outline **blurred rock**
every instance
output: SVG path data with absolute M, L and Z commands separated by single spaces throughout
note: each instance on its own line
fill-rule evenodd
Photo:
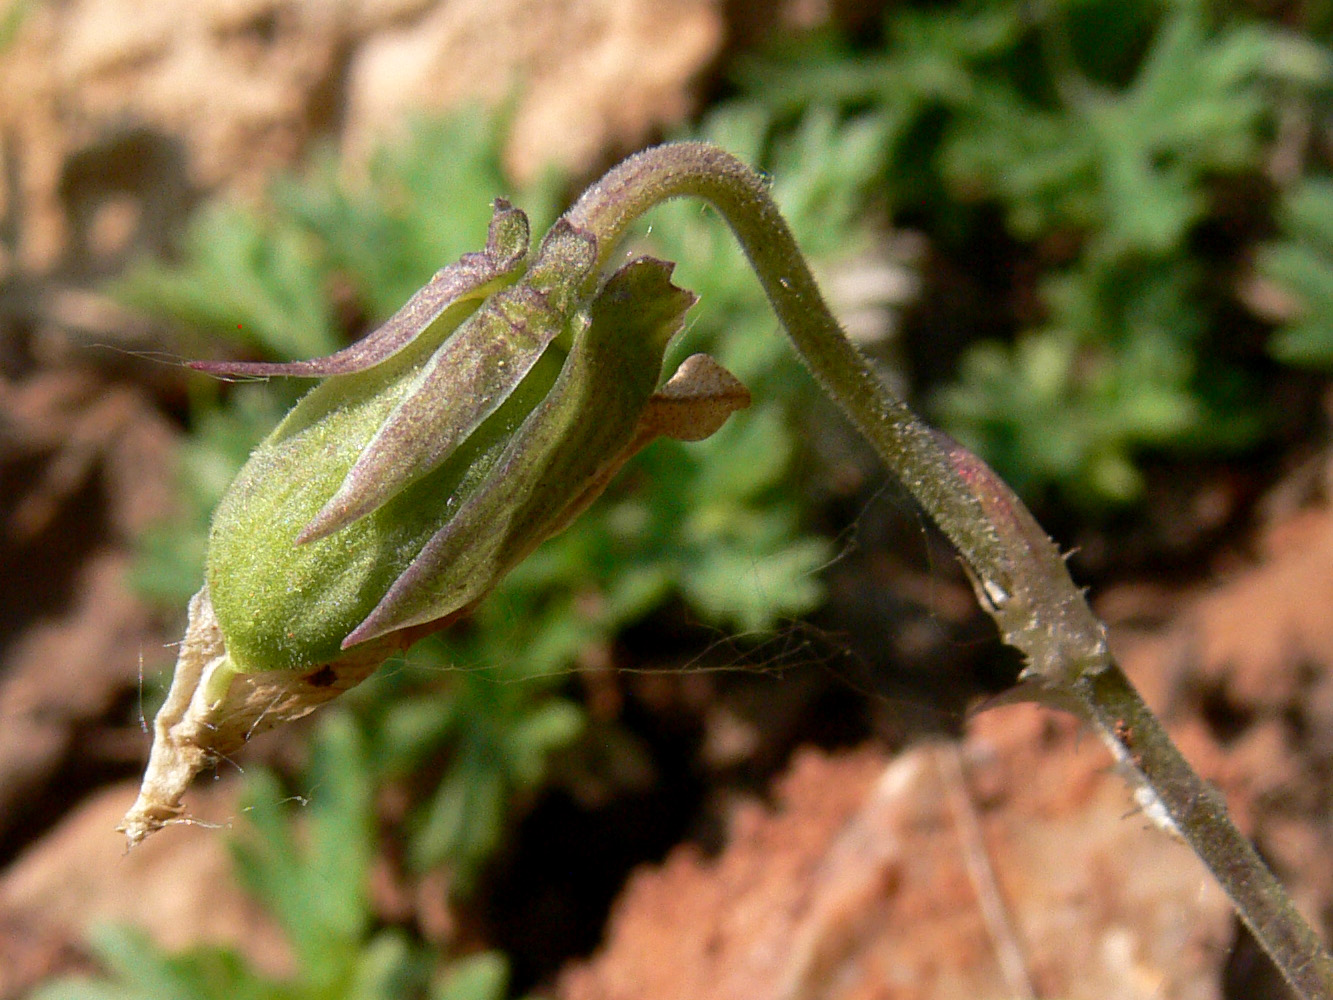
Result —
M 143 393 L 127 386 L 106 385 L 92 371 L 46 370 L 12 382 L 0 375 L 0 618 L 0 844 L 21 824 L 39 822 L 40 811 L 24 804 L 45 799 L 48 808 L 64 797 L 52 783 L 72 758 L 85 769 L 96 769 L 98 753 L 80 740 L 92 728 L 115 715 L 140 684 L 145 659 L 151 669 L 162 665 L 164 636 L 159 616 L 127 587 L 131 538 L 171 508 L 176 433 Z
M 516 179 L 530 179 L 552 163 L 577 173 L 599 166 L 610 155 L 627 152 L 658 136 L 664 128 L 681 123 L 693 109 L 695 84 L 723 46 L 723 23 L 716 0 L 458 0 L 433 6 L 411 22 L 374 33 L 356 47 L 348 63 L 346 146 L 363 152 L 388 124 L 400 121 L 404 109 L 433 110 L 477 101 L 492 106 L 514 99 L 513 121 L 506 162 Z
M 187 4 L 162 4 L 147 0 L 76 0 L 68 4 L 32 4 L 0 67 L 0 132 L 12 187 L 6 211 L 18 236 L 15 265 L 30 272 L 48 272 L 59 265 L 108 270 L 130 252 L 158 250 L 194 191 L 221 186 L 254 187 L 274 167 L 290 164 L 310 139 L 333 123 L 345 38 L 341 4 L 271 0 L 216 0 Z
M 514 121 L 507 161 L 517 176 L 528 177 L 550 162 L 583 172 L 679 123 L 693 108 L 693 87 L 722 46 L 724 31 L 719 0 L 351 0 L 204 0 L 188 4 L 163 4 L 150 0 L 73 0 L 63 4 L 32 4 L 0 64 L 0 159 L 8 179 L 0 207 L 16 237 L 10 258 L 0 257 L 0 278 L 9 271 L 109 274 L 131 253 L 159 251 L 197 193 L 223 188 L 254 192 L 275 168 L 293 165 L 316 138 L 342 142 L 355 153 L 364 152 L 411 111 L 437 112 L 473 102 L 494 106 L 512 100 Z
M 1069 719 L 1027 705 L 983 714 L 960 751 L 968 778 L 958 781 L 953 747 L 922 747 L 889 763 L 871 751 L 834 759 L 810 752 L 798 757 L 778 791 L 776 811 L 751 806 L 738 813 L 727 850 L 713 862 L 680 848 L 658 869 L 637 874 L 621 900 L 601 954 L 564 974 L 557 994 L 565 1000 L 827 998 L 966 998 L 1012 995 L 1026 981 L 1040 996 L 1214 1000 L 1219 994 L 1219 964 L 1232 932 L 1229 905 L 1188 850 L 1133 815 L 1128 789 L 1108 768 L 1109 757 Z
M 1333 585 L 1333 507 L 1326 499 L 1284 514 L 1255 540 L 1255 558 L 1184 601 L 1166 628 L 1146 641 L 1126 643 L 1127 631 L 1111 619 L 1112 633 L 1126 646 L 1123 665 L 1151 703 L 1167 713 L 1179 747 L 1203 777 L 1219 787 L 1240 830 L 1249 835 L 1306 914 L 1329 914 L 1333 893 L 1333 709 Z

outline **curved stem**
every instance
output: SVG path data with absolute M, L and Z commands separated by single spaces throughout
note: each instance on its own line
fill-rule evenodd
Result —
M 606 264 L 631 223 L 663 200 L 685 196 L 701 197 L 716 206 L 735 234 L 798 353 L 818 381 L 957 548 L 988 611 L 996 618 L 1005 640 L 1024 651 L 1035 673 L 1070 676 L 1107 659 L 1104 631 L 1073 584 L 1058 550 L 1008 488 L 976 457 L 921 421 L 889 388 L 845 335 L 828 307 L 793 236 L 761 178 L 739 160 L 716 147 L 695 142 L 659 146 L 637 154 L 610 171 L 565 214 L 571 225 L 590 231 L 598 241 L 599 267 Z
M 847 338 L 832 315 L 786 223 L 759 176 L 729 153 L 705 144 L 681 143 L 648 149 L 617 166 L 581 197 L 565 216 L 575 226 L 592 232 L 598 239 L 599 266 L 605 264 L 629 226 L 654 205 L 675 197 L 695 196 L 713 203 L 733 230 L 797 350 L 818 381 L 934 517 L 979 576 L 1004 587 L 1005 569 L 990 562 L 998 539 L 953 468 L 935 435 L 891 392 Z
M 1333 1000 L 1333 961 L 1250 845 L 1229 820 L 1220 798 L 1189 767 L 1111 657 L 1103 628 L 1072 581 L 1057 548 L 1010 489 L 980 459 L 922 422 L 888 387 L 846 337 L 827 306 L 789 229 L 759 176 L 730 154 L 706 144 L 683 143 L 646 150 L 613 169 L 568 211 L 567 221 L 597 237 L 600 271 L 631 224 L 654 205 L 675 197 L 694 196 L 714 203 L 735 233 L 781 322 L 811 372 L 961 553 L 985 609 L 994 617 L 1004 639 L 1026 654 L 1025 680 L 1036 699 L 1076 712 L 1094 725 L 1149 801 L 1150 809 L 1189 843 L 1217 878 L 1260 943 L 1302 998 Z

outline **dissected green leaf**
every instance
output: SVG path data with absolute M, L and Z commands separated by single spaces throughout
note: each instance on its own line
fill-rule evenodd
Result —
M 447 975 L 443 977 L 431 995 L 431 1000 L 504 1000 L 508 980 L 508 965 L 503 956 L 495 952 L 485 952 L 456 962 Z
M 1281 222 L 1285 238 L 1264 247 L 1258 262 L 1259 272 L 1294 299 L 1292 318 L 1281 325 L 1270 343 L 1270 348 L 1277 357 L 1289 363 L 1326 369 L 1333 366 L 1333 180 L 1319 178 L 1306 181 L 1288 193 L 1282 205 Z

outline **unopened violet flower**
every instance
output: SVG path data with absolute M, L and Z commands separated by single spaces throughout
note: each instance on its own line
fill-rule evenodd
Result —
M 648 258 L 635 259 L 605 279 L 598 273 L 597 238 L 561 219 L 530 253 L 528 223 L 522 212 L 498 200 L 485 249 L 443 269 L 382 327 L 351 347 L 323 359 L 291 363 L 195 363 L 197 369 L 224 375 L 313 377 L 322 379 L 255 450 L 214 512 L 204 587 L 194 598 L 169 697 L 155 721 L 154 745 L 140 795 L 121 826 L 134 843 L 179 814 L 181 795 L 196 772 L 239 747 L 254 731 L 300 716 L 366 677 L 391 654 L 468 611 L 544 539 L 560 530 L 598 495 L 628 457 L 658 435 L 693 440 L 708 436 L 750 399 L 742 384 L 704 354 L 691 357 L 659 388 L 664 351 L 696 298 L 670 283 L 671 264 Z

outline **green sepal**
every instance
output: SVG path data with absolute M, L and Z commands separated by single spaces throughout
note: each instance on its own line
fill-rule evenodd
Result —
M 328 378 L 303 399 L 251 457 L 218 507 L 210 537 L 207 582 L 231 662 L 237 671 L 305 670 L 336 660 L 348 645 L 448 617 L 478 601 L 514 565 L 601 489 L 632 444 L 656 387 L 665 348 L 695 298 L 670 284 L 670 264 L 637 260 L 611 277 L 589 304 L 577 299 L 596 258 L 592 239 L 566 224 L 556 224 L 520 281 L 495 290 L 469 315 L 432 323 L 416 340 L 363 369 Z M 475 359 L 436 380 L 429 377 L 462 338 L 472 343 L 462 354 Z M 499 402 L 478 418 L 477 379 Z M 406 412 L 408 433 L 385 433 Z M 368 478 L 352 474 L 359 466 L 376 471 Z M 491 352 L 482 333 L 503 347 Z
M 478 600 L 539 543 L 566 523 L 566 508 L 586 501 L 589 484 L 605 485 L 605 469 L 618 465 L 622 455 L 634 443 L 639 422 L 654 392 L 668 342 L 679 330 L 695 296 L 670 283 L 673 264 L 646 258 L 633 261 L 611 277 L 590 308 L 588 323 L 576 334 L 570 354 L 553 387 L 515 433 L 484 482 L 426 546 L 363 623 L 346 637 L 344 648 L 403 628 L 435 621 Z
M 370 612 L 430 538 L 455 514 L 500 456 L 507 439 L 553 384 L 565 356 L 557 341 L 567 342 L 578 304 L 569 287 L 581 284 L 596 257 L 589 238 L 561 224 L 546 238 L 532 270 L 522 281 L 527 224 L 521 213 L 500 204 L 485 254 L 472 254 L 441 272 L 443 283 L 462 295 L 445 304 L 437 297 L 428 309 L 399 311 L 387 343 L 380 332 L 369 337 L 382 345 L 349 362 L 343 352 L 319 363 L 336 362 L 341 371 L 312 390 L 254 452 L 218 506 L 210 534 L 207 580 L 232 663 L 240 672 L 308 668 L 339 657 L 342 639 Z M 310 524 L 327 506 L 393 414 L 423 390 L 421 372 L 476 314 L 500 315 L 505 322 L 482 327 L 500 333 L 524 324 L 546 348 L 524 363 L 527 373 L 513 385 L 499 377 L 494 393 L 499 403 L 478 423 L 472 395 L 445 395 L 432 414 L 431 433 L 448 437 L 451 420 L 466 425 L 447 454 L 425 463 L 409 449 L 400 449 L 390 468 L 390 488 L 375 498 L 370 514 L 352 518 L 335 533 L 308 541 Z M 414 313 L 425 325 L 413 332 L 399 321 Z M 502 374 L 507 358 L 491 356 Z M 474 292 L 480 287 L 491 291 L 484 300 Z
M 443 523 L 453 516 L 498 460 L 509 436 L 555 381 L 563 358 L 553 348 L 502 406 L 440 465 L 373 511 L 329 536 L 298 546 L 298 535 L 334 492 L 372 435 L 412 381 L 412 358 L 396 359 L 369 371 L 327 380 L 305 397 L 274 433 L 254 451 L 219 505 L 211 528 L 206 576 L 216 615 L 234 665 L 241 671 L 302 670 L 340 657 L 342 640 L 369 613 Z
M 372 511 L 435 468 L 495 412 L 533 369 L 547 346 L 564 331 L 574 300 L 570 290 L 580 287 L 596 261 L 595 240 L 560 221 L 546 237 L 522 283 L 496 291 L 431 355 L 363 450 L 334 495 L 297 537 L 299 545 L 327 536 Z

